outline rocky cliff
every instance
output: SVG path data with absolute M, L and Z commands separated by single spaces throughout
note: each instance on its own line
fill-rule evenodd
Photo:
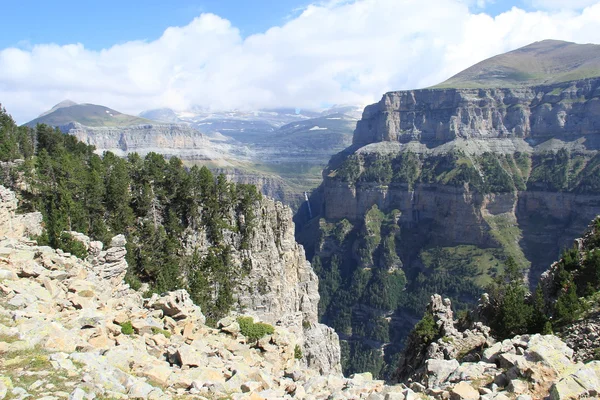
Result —
M 133 152 L 144 155 L 150 152 L 155 152 L 169 157 L 176 156 L 182 159 L 203 160 L 223 159 L 234 154 L 229 154 L 232 150 L 229 145 L 212 142 L 200 132 L 185 125 L 177 124 L 150 124 L 126 126 L 104 127 L 95 127 L 85 126 L 78 123 L 71 123 L 62 127 L 62 130 L 76 137 L 84 143 L 95 146 L 99 152 L 110 151 L 120 156 Z
M 401 346 L 413 315 L 421 313 L 429 290 L 441 291 L 459 302 L 473 302 L 484 286 L 501 270 L 508 255 L 528 269 L 532 285 L 563 248 L 568 247 L 598 213 L 600 201 L 600 77 L 547 85 L 484 89 L 427 89 L 386 93 L 379 103 L 367 107 L 354 133 L 353 145 L 333 158 L 325 171 L 323 184 L 312 199 L 313 210 L 319 210 L 321 221 L 305 223 L 299 238 L 308 250 L 310 258 L 324 264 L 320 274 L 321 282 L 329 278 L 327 302 L 322 304 L 324 320 L 353 342 L 367 343 L 370 348 L 393 349 L 386 342 Z M 379 265 L 392 272 L 400 264 L 405 278 L 382 277 L 371 265 Z M 401 287 L 402 295 L 388 296 L 390 285 Z M 376 293 L 387 296 L 384 302 L 372 301 Z M 343 317 L 337 316 L 342 302 Z
M 125 236 L 115 236 L 107 247 L 76 232 L 69 232 L 73 239 L 82 243 L 88 252 L 86 260 L 38 244 L 20 233 L 32 228 L 36 215 L 19 215 L 14 212 L 15 203 L 8 190 L 0 187 L 3 226 L 10 226 L 0 238 L 0 399 L 83 399 L 106 398 L 139 399 L 216 399 L 225 397 L 238 400 L 297 399 L 359 399 L 380 400 L 433 399 L 527 400 L 532 398 L 575 399 L 597 396 L 600 383 L 599 362 L 577 363 L 572 360 L 573 351 L 555 336 L 524 335 L 496 343 L 485 326 L 477 323 L 471 330 L 459 330 L 452 313 L 450 302 L 435 295 L 429 307 L 438 335 L 425 352 L 426 357 L 413 363 L 414 380 L 408 387 L 404 384 L 388 385 L 366 373 L 345 378 L 338 373 L 307 367 L 303 359 L 312 356 L 303 352 L 301 340 L 325 340 L 309 328 L 302 339 L 292 324 L 287 327 L 276 325 L 272 332 L 256 339 L 244 327 L 242 321 L 232 314 L 219 321 L 216 328 L 206 327 L 204 316 L 184 289 L 145 298 L 122 281 L 127 268 Z M 316 281 L 297 244 L 292 241 L 289 211 L 278 203 L 268 201 L 262 205 L 264 226 L 273 226 L 275 220 L 283 220 L 282 229 L 268 235 L 281 243 L 276 246 L 290 263 L 299 267 L 295 277 L 291 270 L 276 265 L 263 288 L 277 291 L 278 296 L 260 292 L 253 298 L 241 298 L 255 318 L 261 314 L 266 322 L 281 320 L 268 313 L 295 314 L 299 308 L 305 321 L 314 319 L 315 303 L 309 291 Z M 249 250 L 259 266 L 271 261 L 268 241 L 256 239 Z M 296 304 L 298 294 L 303 292 L 302 305 Z M 269 274 L 269 270 L 257 269 L 255 274 Z
M 507 138 L 514 137 L 530 139 L 538 141 L 559 136 L 575 139 L 585 135 L 597 133 L 600 128 L 600 77 L 583 80 L 543 86 L 501 89 L 428 89 L 386 93 L 380 102 L 365 108 L 362 119 L 358 122 L 353 141 L 355 147 L 383 141 L 392 141 L 404 143 L 415 140 L 425 143 L 441 143 L 456 139 L 493 138 Z
M 242 268 L 243 259 L 250 261 L 249 271 L 238 288 L 238 302 L 242 309 L 268 322 L 285 327 L 295 334 L 303 345 L 303 352 L 308 365 L 323 372 L 334 373 L 341 373 L 339 341 L 336 333 L 330 328 L 318 322 L 317 310 L 319 301 L 318 279 L 305 257 L 304 250 L 295 240 L 291 209 L 281 203 L 263 197 L 259 209 L 255 211 L 257 219 L 254 231 L 247 250 L 232 253 L 232 260 Z M 228 240 L 232 242 L 240 240 L 239 235 L 233 233 Z M 197 236 L 192 240 L 197 243 L 203 240 Z

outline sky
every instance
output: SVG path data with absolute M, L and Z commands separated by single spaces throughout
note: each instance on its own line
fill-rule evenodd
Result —
M 19 123 L 27 122 L 62 100 L 99 104 L 133 114 L 149 109 L 166 107 L 182 111 L 196 105 L 217 110 L 280 107 L 317 108 L 335 104 L 368 104 L 378 100 L 386 91 L 427 87 L 440 82 L 481 60 L 544 39 L 553 39 L 600 44 L 600 0 L 252 0 L 141 0 L 91 2 L 78 0 L 3 0 L 0 33 L 0 102 Z

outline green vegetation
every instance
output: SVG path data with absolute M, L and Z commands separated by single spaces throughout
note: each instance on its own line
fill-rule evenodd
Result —
M 385 366 L 380 349 L 370 347 L 368 344 L 360 341 L 340 341 L 342 360 L 345 360 L 344 371 L 345 375 L 347 371 L 362 372 L 371 372 L 375 376 L 379 376 L 383 374 Z
M 294 358 L 299 360 L 303 358 L 303 355 L 301 347 L 297 344 L 294 349 Z
M 367 182 L 383 185 L 406 184 L 411 191 L 418 183 L 433 183 L 459 187 L 467 184 L 471 190 L 483 193 L 501 193 L 528 190 L 545 190 L 563 192 L 590 193 L 600 193 L 600 155 L 591 156 L 562 149 L 556 152 L 548 152 L 531 155 L 526 153 L 515 153 L 511 155 L 505 155 L 493 153 L 484 153 L 478 156 L 467 156 L 464 152 L 457 150 L 444 154 L 433 156 L 406 152 L 391 156 L 383 156 L 372 154 L 355 154 L 348 157 L 337 169 L 330 171 L 329 176 L 333 179 L 355 185 Z
M 514 220 L 504 213 L 482 213 L 493 241 L 498 247 L 482 248 L 466 245 L 443 246 L 443 240 L 427 237 L 434 227 L 427 227 L 427 221 L 420 221 L 417 227 L 396 223 L 400 216 L 399 211 L 388 212 L 375 206 L 366 211 L 363 221 L 320 221 L 319 249 L 312 261 L 320 280 L 321 299 L 319 312 L 324 322 L 334 327 L 348 343 L 344 361 L 345 373 L 357 372 L 353 364 L 367 366 L 362 360 L 372 349 L 354 343 L 367 340 L 386 342 L 388 337 L 392 344 L 385 347 L 386 360 L 398 347 L 409 332 L 399 329 L 391 333 L 381 321 L 381 311 L 420 316 L 434 292 L 452 300 L 455 311 L 467 310 L 480 296 L 486 287 L 496 285 L 505 312 L 498 312 L 497 334 L 507 335 L 511 332 L 541 331 L 555 329 L 566 316 L 576 316 L 579 305 L 575 298 L 590 289 L 576 283 L 563 282 L 564 292 L 557 306 L 547 310 L 522 286 L 508 276 L 504 263 L 514 263 L 523 269 L 529 269 L 530 263 L 523 251 L 523 234 Z M 505 193 L 509 196 L 516 191 L 535 190 L 581 193 L 600 193 L 600 156 L 563 150 L 536 154 L 520 153 L 508 154 L 486 153 L 471 156 L 457 149 L 448 153 L 435 155 L 406 152 L 394 154 L 353 154 L 327 173 L 330 179 L 368 190 L 373 186 L 390 186 L 397 190 L 414 190 L 420 185 L 433 184 L 463 188 L 474 194 Z M 594 276 L 594 267 L 597 255 L 589 254 L 580 272 L 593 285 L 600 279 Z M 541 210 L 539 216 L 529 215 L 531 229 L 542 229 L 548 218 Z M 510 320 L 509 315 L 521 304 L 527 305 L 517 320 Z M 369 363 L 375 376 L 388 369 L 385 363 L 381 366 Z M 544 309 L 539 318 L 533 316 L 535 309 Z M 529 251 L 533 250 L 536 243 L 527 243 Z M 531 296 L 531 300 L 523 301 L 521 296 Z M 509 285 L 501 288 L 500 281 Z
M 33 145 L 35 137 L 31 130 L 24 127 L 17 127 L 16 124 L 12 118 L 0 104 L 0 161 L 6 162 L 21 158 L 30 158 L 34 152 L 34 145 Z
M 421 343 L 428 344 L 432 342 L 436 338 L 440 335 L 439 329 L 435 323 L 433 316 L 430 312 L 426 312 L 423 317 L 415 326 L 413 330 L 413 334 L 418 338 Z
M 131 321 L 126 321 L 121 324 L 121 333 L 125 334 L 126 335 L 130 335 L 134 333 L 134 330 Z
M 600 217 L 593 222 L 592 230 L 585 235 L 583 249 L 572 248 L 564 251 L 560 259 L 551 269 L 550 278 L 543 292 L 540 286 L 534 293 L 530 294 L 523 280 L 522 265 L 510 257 L 506 262 L 505 272 L 488 287 L 489 301 L 482 314 L 487 320 L 494 333 L 500 338 L 504 338 L 523 333 L 550 333 L 563 327 L 584 316 L 587 311 L 587 303 L 592 302 L 600 289 L 600 252 L 598 239 L 600 235 Z
M 171 333 L 168 331 L 167 330 L 154 327 L 151 328 L 153 334 L 161 334 L 167 338 L 169 338 L 171 337 Z
M 487 59 L 463 71 L 444 82 L 432 88 L 506 88 L 546 84 L 552 84 L 600 76 L 600 51 L 598 45 L 588 44 L 584 45 L 553 40 L 546 40 L 534 43 L 522 48 Z M 571 60 L 571 63 L 564 63 L 565 59 Z
M 65 232 L 62 232 L 56 241 L 56 247 L 79 258 L 84 259 L 88 256 L 87 250 L 84 244 L 78 241 L 73 239 L 71 235 Z M 37 238 L 38 243 L 41 245 L 46 245 L 50 244 L 47 234 L 43 234 L 41 237 Z
M 337 169 L 330 172 L 330 176 L 334 179 L 352 184 L 358 184 L 362 182 L 371 182 L 383 185 L 398 184 L 406 184 L 411 191 L 417 183 L 435 183 L 453 186 L 462 186 L 467 183 L 474 190 L 484 193 L 508 192 L 525 189 L 525 181 L 522 170 L 517 166 L 522 164 L 523 160 L 516 161 L 511 154 L 507 156 L 489 153 L 485 153 L 480 156 L 468 156 L 463 152 L 458 150 L 437 156 L 421 155 L 409 152 L 402 153 L 392 156 L 382 156 L 373 154 L 361 155 L 353 155 L 347 158 Z
M 483 286 L 491 281 L 490 274 L 498 274 L 506 256 L 502 249 L 479 249 L 475 246 L 433 247 L 415 253 L 410 228 L 401 228 L 399 221 L 401 216 L 398 210 L 384 212 L 374 205 L 365 215 L 364 219 L 353 224 L 345 220 L 331 222 L 319 221 L 320 235 L 319 247 L 336 251 L 332 253 L 322 252 L 312 257 L 312 265 L 319 278 L 321 300 L 319 304 L 319 313 L 323 322 L 335 328 L 343 340 L 343 366 L 345 375 L 356 372 L 371 371 L 376 377 L 393 371 L 392 366 L 403 339 L 409 334 L 410 327 L 399 329 L 397 324 L 392 330 L 388 319 L 381 316 L 387 313 L 422 315 L 432 293 L 439 293 L 452 299 L 453 303 L 458 310 L 466 308 L 480 297 Z M 400 254 L 414 254 L 410 264 L 405 266 Z M 383 357 L 381 350 L 373 343 L 387 343 Z
M 247 338 L 249 342 L 255 342 L 259 339 L 267 335 L 270 335 L 274 333 L 274 327 L 268 324 L 259 322 L 255 323 L 252 317 L 239 317 L 237 321 L 240 327 L 240 333 Z
M 82 258 L 87 256 L 85 248 L 64 231 L 77 231 L 108 244 L 112 236 L 123 233 L 127 239 L 127 258 L 129 269 L 126 279 L 133 287 L 140 287 L 142 283 L 149 283 L 149 295 L 186 287 L 192 297 L 202 308 L 209 322 L 215 322 L 230 311 L 234 304 L 233 292 L 247 268 L 236 266 L 230 256 L 232 249 L 224 243 L 224 232 L 229 231 L 240 234 L 237 250 L 248 249 L 256 222 L 255 207 L 262 197 L 254 186 L 229 183 L 223 175 L 215 176 L 205 167 L 185 168 L 181 160 L 174 157 L 168 160 L 153 152 L 143 158 L 133 152 L 124 160 L 107 151 L 102 157 L 94 153 L 95 149 L 46 125 L 37 125 L 34 129 L 17 126 L 3 108 L 0 112 L 0 136 L 6 139 L 0 147 L 0 159 L 25 159 L 6 176 L 0 176 L 0 182 L 17 190 L 15 176 L 26 183 L 27 190 L 20 192 L 24 211 L 39 210 L 44 216 L 45 232 L 38 238 L 40 243 L 64 250 Z M 190 254 L 184 246 L 185 240 L 190 231 L 206 232 L 208 248 L 206 252 Z M 31 145 L 37 143 L 35 153 Z

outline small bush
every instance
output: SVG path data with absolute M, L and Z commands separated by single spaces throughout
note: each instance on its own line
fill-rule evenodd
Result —
M 239 317 L 237 321 L 240 327 L 241 332 L 250 342 L 254 342 L 263 337 L 274 333 L 274 327 L 268 324 L 262 323 L 255 323 L 252 317 Z
M 58 243 L 58 247 L 62 250 L 71 254 L 81 259 L 87 258 L 88 254 L 87 250 L 84 244 L 78 241 L 73 239 L 71 235 L 65 232 L 63 232 L 60 236 Z
M 294 355 L 295 359 L 302 359 L 303 355 L 301 348 L 298 344 L 295 347 L 294 351 Z
M 167 338 L 169 338 L 171 337 L 171 333 L 169 331 L 162 329 L 154 327 L 151 328 L 153 334 L 161 334 Z
M 122 324 L 121 325 L 121 332 L 126 335 L 130 335 L 134 333 L 134 330 L 131 321 L 127 321 Z
M 422 343 L 427 344 L 431 343 L 439 334 L 439 329 L 435 323 L 433 316 L 430 312 L 426 312 L 423 317 L 421 321 L 416 324 L 413 331 L 416 336 L 419 337 Z

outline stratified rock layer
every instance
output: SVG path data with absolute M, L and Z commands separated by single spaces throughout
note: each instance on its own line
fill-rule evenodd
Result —
M 503 89 L 427 89 L 386 93 L 380 102 L 366 108 L 355 132 L 353 144 L 359 146 L 385 141 L 395 141 L 404 143 L 415 140 L 427 143 L 441 143 L 460 138 L 466 139 L 485 138 L 508 138 L 513 137 L 539 139 L 561 135 L 572 137 L 597 133 L 600 129 L 600 78 L 543 86 Z
M 90 127 L 75 123 L 61 128 L 84 143 L 95 146 L 99 152 L 110 151 L 120 156 L 124 156 L 133 152 L 143 155 L 154 152 L 168 156 L 176 156 L 182 159 L 202 160 L 221 159 L 232 150 L 226 145 L 222 145 L 212 142 L 200 132 L 185 125 L 173 124 L 154 124 L 112 127 Z

